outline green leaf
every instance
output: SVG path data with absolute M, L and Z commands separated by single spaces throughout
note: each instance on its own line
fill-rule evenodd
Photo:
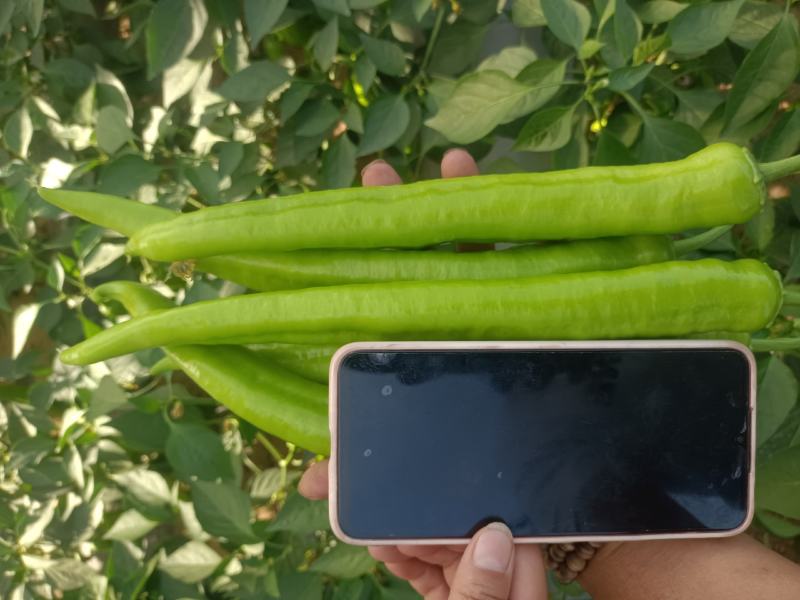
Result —
M 307 571 L 301 572 L 293 570 L 282 570 L 278 572 L 279 598 L 310 600 L 322 600 L 323 596 L 324 584 L 323 577 L 319 574 Z
M 637 9 L 637 13 L 642 22 L 649 24 L 658 24 L 670 21 L 690 5 L 681 2 L 677 2 L 670 0 L 651 0 L 640 5 Z
M 329 527 L 328 514 L 328 503 L 324 501 L 309 501 L 295 492 L 290 494 L 277 516 L 268 526 L 269 531 L 285 531 L 300 535 L 312 533 L 316 531 L 325 530 Z
M 313 2 L 320 10 L 337 13 L 348 18 L 351 15 L 347 0 L 313 0 Z
M 280 109 L 281 122 L 284 124 L 298 111 L 314 90 L 314 85 L 310 83 L 301 81 L 296 81 L 282 94 L 279 105 Z
M 633 10 L 631 9 L 626 0 L 616 0 L 616 8 L 613 19 L 615 46 L 625 60 L 629 60 L 632 56 L 635 48 L 640 41 L 642 26 Z
M 745 235 L 752 241 L 755 248 L 762 256 L 773 239 L 775 224 L 775 210 L 772 202 L 766 202 L 759 213 L 745 225 Z
M 38 36 L 42 19 L 44 4 L 44 0 L 29 0 L 26 2 L 27 6 L 27 21 L 30 32 L 34 37 Z
M 253 477 L 250 484 L 250 494 L 253 499 L 264 501 L 269 500 L 275 492 L 279 491 L 282 487 L 281 478 L 282 477 L 280 468 L 275 467 L 264 470 Z M 291 483 L 292 480 L 297 478 L 300 475 L 295 471 L 287 471 L 287 483 Z
M 79 560 L 67 558 L 54 561 L 44 569 L 45 574 L 52 585 L 57 589 L 65 591 L 76 590 L 85 586 L 98 575 L 85 563 Z
M 63 459 L 65 470 L 69 478 L 77 489 L 82 491 L 85 484 L 85 477 L 83 467 L 83 462 L 80 454 L 73 444 L 69 443 L 64 449 L 63 454 Z
M 705 141 L 698 131 L 689 125 L 661 117 L 643 116 L 643 134 L 637 149 L 640 162 L 645 163 L 665 162 L 682 158 L 705 147 Z
M 360 10 L 369 9 L 380 5 L 388 0 L 349 0 L 348 4 L 351 9 Z
M 578 51 L 588 35 L 591 23 L 591 14 L 587 8 L 575 0 L 541 0 L 541 7 L 549 28 L 558 39 Z
M 535 52 L 526 46 L 510 46 L 502 50 L 498 53 L 488 57 L 481 62 L 476 70 L 495 70 L 502 71 L 511 77 L 516 77 L 523 69 L 536 60 L 536 56 Z
M 48 525 L 52 521 L 57 503 L 57 499 L 51 499 L 45 504 L 37 509 L 34 519 L 26 525 L 17 541 L 20 546 L 28 547 L 39 541 Z
M 248 495 L 231 482 L 218 483 L 207 481 L 194 481 L 192 485 L 192 500 L 197 518 L 206 532 L 215 536 L 220 536 L 239 544 L 256 543 L 259 539 L 254 535 L 250 521 L 250 515 L 251 507 Z
M 348 129 L 362 135 L 364 131 L 364 123 L 360 107 L 355 102 L 348 102 L 346 108 L 345 114 L 342 118 Z
M 798 56 L 800 49 L 800 39 L 794 26 L 788 17 L 783 19 L 748 53 L 737 72 L 725 107 L 724 132 L 739 127 L 754 119 L 789 87 L 800 70 L 800 60 Z
M 12 323 L 12 339 L 11 358 L 14 359 L 19 356 L 26 344 L 35 321 L 42 307 L 42 304 L 24 304 L 17 307 L 14 312 Z
M 609 74 L 609 81 L 608 85 L 609 89 L 619 92 L 628 91 L 646 79 L 646 78 L 652 70 L 655 65 L 648 63 L 641 65 L 616 69 Z
M 800 109 L 796 108 L 783 113 L 759 148 L 758 156 L 760 161 L 765 162 L 776 161 L 794 155 L 800 146 Z
M 797 491 L 800 484 L 800 445 L 796 445 L 771 455 L 764 465 L 759 465 L 758 474 L 756 478 L 756 502 L 758 510 L 768 510 L 793 519 L 800 519 L 800 502 L 798 498 Z
M 59 0 L 59 3 L 68 10 L 92 17 L 96 17 L 96 12 L 92 3 L 91 0 Z
M 447 76 L 456 76 L 475 63 L 480 56 L 484 43 L 488 26 L 476 24 L 460 19 L 451 26 L 443 28 L 432 54 L 429 66 L 429 73 Z
M 408 125 L 410 117 L 408 106 L 401 95 L 384 95 L 368 107 L 366 116 L 364 131 L 358 150 L 358 156 L 364 156 L 382 150 L 391 146 L 401 137 Z
M 251 48 L 255 49 L 263 37 L 270 32 L 286 8 L 289 0 L 244 0 L 244 17 L 250 38 L 250 44 Z
M 514 150 L 523 150 L 539 152 L 553 151 L 563 147 L 570 141 L 572 133 L 573 117 L 577 104 L 565 106 L 554 106 L 543 109 L 533 114 L 523 127 L 514 145 Z
M 33 125 L 27 108 L 23 105 L 21 108 L 13 112 L 8 118 L 3 129 L 3 137 L 6 147 L 20 157 L 27 158 L 28 149 L 33 135 Z
M 134 509 L 129 509 L 121 514 L 105 534 L 102 539 L 125 541 L 134 541 L 144 536 L 157 526 L 158 522 L 149 519 Z
M 217 93 L 227 99 L 238 102 L 262 102 L 274 90 L 285 83 L 290 79 L 288 72 L 283 67 L 266 60 L 254 62 L 244 69 L 234 74 L 216 89 Z
M 688 124 L 698 129 L 706 123 L 715 110 L 723 101 L 723 97 L 717 89 L 713 88 L 701 88 L 685 90 L 678 88 L 671 89 L 679 101 L 678 109 L 675 112 L 674 116 L 675 120 Z
M 297 114 L 295 118 L 298 124 L 295 131 L 297 135 L 306 136 L 314 136 L 328 132 L 340 119 L 340 112 L 329 99 L 315 99 L 304 104 Z
M 151 79 L 189 54 L 201 39 L 208 19 L 207 11 L 202 0 L 159 0 L 153 9 L 148 20 L 145 34 L 148 69 L 147 79 Z
M 165 70 L 162 80 L 162 87 L 163 107 L 168 108 L 178 100 L 193 90 L 200 80 L 202 74 L 208 64 L 206 60 L 195 60 L 188 58 L 179 61 Z
M 81 273 L 84 277 L 91 275 L 100 271 L 124 255 L 125 250 L 122 244 L 103 243 L 105 244 L 99 244 L 93 248 L 82 262 Z
M 356 61 L 353 72 L 355 79 L 362 87 L 364 92 L 368 91 L 374 82 L 377 70 L 375 66 L 366 55 L 361 55 Z
M 159 561 L 159 569 L 178 580 L 185 583 L 198 583 L 213 573 L 222 561 L 221 557 L 204 543 L 196 541 L 190 541 Z
M 4 2 L 0 3 L 0 34 L 5 33 L 8 26 L 15 11 L 16 7 L 15 3 L 13 0 L 9 2 Z
M 157 520 L 168 518 L 172 515 L 173 498 L 169 488 L 163 476 L 158 473 L 141 468 L 110 476 L 120 486 L 136 509 L 144 514 Z
M 394 76 L 401 76 L 405 70 L 405 55 L 403 51 L 397 44 L 384 40 L 373 38 L 364 34 L 360 34 L 360 39 L 366 55 L 374 65 L 379 72 Z
M 593 165 L 597 166 L 610 165 L 625 165 L 636 164 L 636 160 L 626 146 L 612 133 L 605 128 L 599 136 L 595 153 Z
M 693 4 L 681 12 L 669 23 L 666 32 L 672 42 L 671 51 L 680 55 L 694 55 L 701 54 L 717 46 L 723 42 L 733 28 L 733 24 L 744 0 L 727 0 L 727 1 Z
M 341 135 L 330 144 L 322 157 L 322 182 L 327 189 L 347 188 L 351 185 L 356 174 L 356 148 L 346 135 Z
M 542 9 L 541 0 L 514 0 L 511 7 L 512 11 L 511 17 L 513 24 L 519 27 L 536 27 L 548 24 Z
M 96 135 L 98 146 L 108 154 L 113 154 L 128 142 L 133 139 L 133 133 L 129 127 L 127 122 L 127 118 L 124 112 L 116 106 L 110 105 L 101 108 L 97 117 Z
M 358 577 L 371 571 L 378 564 L 369 554 L 366 548 L 361 546 L 353 546 L 339 543 L 315 560 L 309 568 L 310 571 L 322 573 L 334 577 L 346 579 Z
M 86 415 L 87 420 L 93 420 L 114 410 L 128 403 L 126 394 L 110 375 L 106 375 L 100 381 L 97 388 L 93 390 L 91 400 Z
M 748 49 L 752 49 L 765 36 L 772 30 L 782 18 L 784 11 L 781 6 L 770 2 L 759 1 L 755 2 L 747 1 L 739 12 L 729 35 L 729 39 L 738 45 Z
M 161 167 L 137 154 L 125 154 L 108 162 L 99 170 L 97 186 L 93 191 L 100 193 L 121 196 L 129 196 L 135 194 L 142 186 L 156 182 L 162 171 Z
M 796 519 L 791 520 L 777 513 L 770 511 L 757 511 L 756 516 L 759 522 L 772 534 L 776 536 L 788 539 L 800 535 L 800 522 Z
M 339 35 L 339 30 L 338 19 L 335 15 L 316 35 L 313 42 L 313 49 L 314 57 L 317 63 L 323 70 L 327 70 L 332 63 L 337 51 Z
M 207 428 L 199 425 L 170 422 L 170 432 L 166 442 L 165 451 L 166 457 L 175 471 L 176 475 L 185 481 L 193 481 L 197 479 L 204 481 L 225 480 L 233 480 L 234 476 L 229 455 L 225 449 L 219 436 Z
M 759 385 L 758 391 L 757 416 L 757 439 L 759 447 L 770 438 L 780 426 L 797 401 L 798 389 L 798 382 L 791 370 L 785 363 L 775 356 L 771 356 L 762 380 Z
M 582 45 L 578 53 L 578 57 L 583 60 L 589 59 L 593 56 L 598 52 L 604 48 L 605 44 L 597 40 L 589 38 Z
M 491 132 L 499 125 L 516 119 L 536 109 L 549 99 L 557 86 L 543 81 L 538 85 L 528 85 L 511 78 L 501 71 L 481 71 L 467 75 L 461 79 L 450 97 L 435 116 L 425 122 L 428 126 L 440 132 L 452 142 L 461 143 L 469 143 L 481 139 Z M 520 73 L 519 80 L 525 73 L 526 69 Z

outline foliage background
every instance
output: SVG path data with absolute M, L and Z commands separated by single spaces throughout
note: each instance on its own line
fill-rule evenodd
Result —
M 486 173 L 676 159 L 720 138 L 749 145 L 761 161 L 776 160 L 796 152 L 800 143 L 797 77 L 800 66 L 796 11 L 780 1 L 517 0 L 511 3 L 482 0 L 0 0 L 0 214 L 0 438 L 3 450 L 0 468 L 0 596 L 6 598 L 246 598 L 407 599 L 416 594 L 376 565 L 363 550 L 335 544 L 327 529 L 326 506 L 303 501 L 293 488 L 308 454 L 265 435 L 228 413 L 180 375 L 149 376 L 159 352 L 145 352 L 81 369 L 58 363 L 55 352 L 119 318 L 113 307 L 98 307 L 85 297 L 92 287 L 111 279 L 139 279 L 186 303 L 244 291 L 225 282 L 191 272 L 191 264 L 161 265 L 123 255 L 123 238 L 60 213 L 37 198 L 36 185 L 94 190 L 178 209 L 354 184 L 359 168 L 378 155 L 388 161 L 408 180 L 436 176 L 437 163 L 447 146 L 466 145 Z M 760 355 L 758 519 L 751 534 L 796 560 L 800 537 L 800 409 L 797 404 L 798 354 Z M 772 187 L 763 214 L 704 249 L 707 255 L 760 257 L 782 271 L 790 287 L 800 275 L 800 194 L 794 179 Z M 793 336 L 795 315 L 786 313 L 763 335 Z M 553 598 L 582 597 L 578 586 L 552 586 Z

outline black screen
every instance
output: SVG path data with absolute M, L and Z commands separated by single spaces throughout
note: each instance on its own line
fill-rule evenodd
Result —
M 503 520 L 516 536 L 689 532 L 733 529 L 745 521 L 747 510 L 749 435 L 749 368 L 745 355 L 729 349 L 635 349 L 627 350 L 535 350 L 355 352 L 344 357 L 339 374 L 339 410 L 338 515 L 343 533 L 358 539 L 452 538 L 469 536 L 488 521 Z

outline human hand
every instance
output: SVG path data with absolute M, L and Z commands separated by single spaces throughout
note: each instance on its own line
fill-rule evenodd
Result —
M 545 574 L 542 556 L 538 546 L 526 545 L 515 546 L 510 532 L 504 524 L 493 523 L 476 533 L 469 545 L 447 545 L 439 546 L 417 545 L 379 546 L 370 547 L 369 551 L 374 558 L 385 563 L 388 570 L 397 576 L 408 581 L 416 591 L 429 600 L 543 600 L 547 598 Z M 299 485 L 300 493 L 310 499 L 322 500 L 328 497 L 328 460 L 312 465 L 303 476 Z M 476 163 L 465 150 L 455 149 L 446 153 L 442 160 L 441 171 L 443 177 L 461 177 L 479 174 Z M 373 161 L 362 172 L 363 186 L 395 185 L 403 182 L 396 171 L 385 161 Z
M 385 563 L 387 569 L 395 575 L 408 581 L 415 590 L 427 600 L 547 600 L 547 589 L 542 555 L 537 545 L 514 545 L 510 531 L 502 523 L 493 523 L 477 532 L 468 545 L 417 545 L 373 546 L 368 549 L 374 558 Z M 328 498 L 328 460 L 313 464 L 305 473 L 299 483 L 299 490 L 302 495 L 315 501 Z

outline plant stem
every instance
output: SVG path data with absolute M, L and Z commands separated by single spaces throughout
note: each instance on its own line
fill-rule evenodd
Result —
M 273 458 L 278 465 L 283 459 L 283 458 L 272 443 L 260 432 L 257 432 L 255 436 L 256 438 L 268 452 Z
M 759 338 L 751 339 L 750 346 L 752 350 L 756 352 L 781 351 L 800 349 L 800 337 L 795 337 L 793 338 Z
M 438 10 L 430 38 L 429 38 L 420 68 L 420 73 L 422 77 L 426 77 L 426 71 L 439 35 L 444 19 L 446 11 L 443 4 Z
M 729 231 L 733 227 L 730 225 L 725 225 L 712 228 L 699 234 L 688 238 L 675 241 L 674 244 L 676 255 L 681 256 L 689 253 L 704 247 Z
M 797 155 L 773 162 L 760 164 L 759 167 L 766 181 L 769 182 L 776 180 L 791 174 L 800 172 L 800 155 Z
M 783 295 L 783 301 L 784 305 L 800 306 L 800 292 L 796 291 L 792 291 L 784 290 Z

